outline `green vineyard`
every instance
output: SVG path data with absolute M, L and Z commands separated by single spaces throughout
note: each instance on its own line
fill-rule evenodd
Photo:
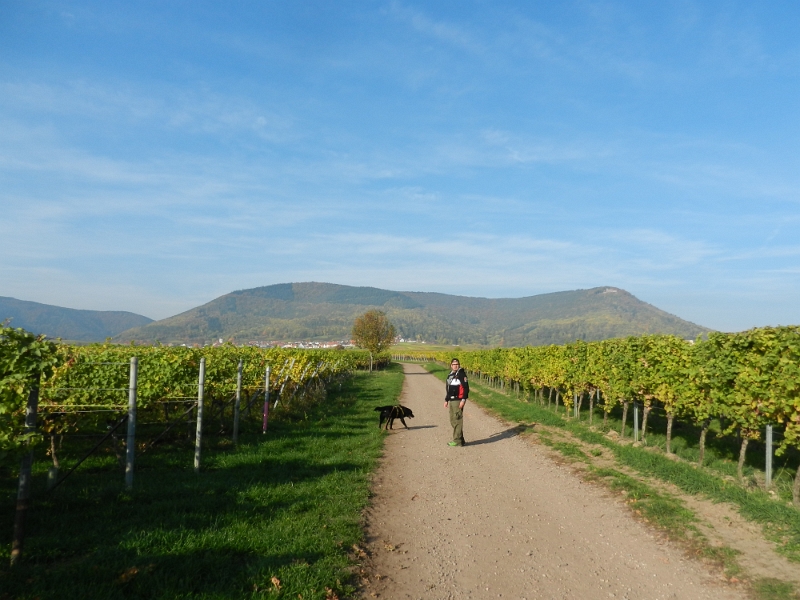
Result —
M 265 349 L 227 345 L 203 348 L 109 345 L 75 346 L 58 344 L 21 330 L 3 327 L 0 332 L 0 458 L 9 456 L 31 441 L 40 441 L 43 433 L 57 435 L 103 427 L 110 413 L 127 411 L 131 384 L 130 359 L 137 358 L 136 406 L 140 421 L 172 423 L 182 411 L 197 403 L 200 363 L 204 361 L 203 396 L 208 410 L 219 417 L 232 413 L 237 390 L 246 416 L 262 417 L 261 410 L 254 410 L 257 397 L 268 391 L 275 407 L 300 395 L 320 393 L 334 379 L 355 369 L 368 366 L 370 358 L 367 351 Z M 25 405 L 33 387 L 38 387 L 39 422 L 36 433 L 25 430 Z

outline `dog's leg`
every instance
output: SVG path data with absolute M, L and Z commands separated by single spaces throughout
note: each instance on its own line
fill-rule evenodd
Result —
M 400 417 L 400 419 L 403 425 L 407 430 L 408 428 L 408 427 L 403 417 Z

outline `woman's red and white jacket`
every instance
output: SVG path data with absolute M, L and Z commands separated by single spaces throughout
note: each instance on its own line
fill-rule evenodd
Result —
M 464 400 L 468 399 L 469 393 L 469 387 L 467 375 L 463 368 L 460 368 L 456 371 L 451 371 L 448 376 L 446 382 L 446 401 L 457 400 Z

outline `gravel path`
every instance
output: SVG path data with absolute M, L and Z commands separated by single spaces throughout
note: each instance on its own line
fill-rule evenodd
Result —
M 467 402 L 464 428 L 467 447 L 447 447 L 451 432 L 447 410 L 443 407 L 444 385 L 418 365 L 404 365 L 406 376 L 401 403 L 411 408 L 417 417 L 408 421 L 409 431 L 396 420 L 394 432 L 386 440 L 385 455 L 372 486 L 375 496 L 366 518 L 370 577 L 362 592 L 364 598 L 463 599 L 467 598 L 556 599 L 745 599 L 744 591 L 730 587 L 635 520 L 617 498 L 603 488 L 582 482 L 579 477 L 547 457 L 544 450 L 515 436 L 514 430 Z

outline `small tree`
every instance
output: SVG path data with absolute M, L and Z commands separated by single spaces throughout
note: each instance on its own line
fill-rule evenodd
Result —
M 373 355 L 381 352 L 387 349 L 393 342 L 396 332 L 395 328 L 388 319 L 384 312 L 377 310 L 370 310 L 355 319 L 352 331 L 352 336 L 355 344 L 359 347 L 366 349 L 370 352 L 370 372 L 372 371 L 373 361 Z

